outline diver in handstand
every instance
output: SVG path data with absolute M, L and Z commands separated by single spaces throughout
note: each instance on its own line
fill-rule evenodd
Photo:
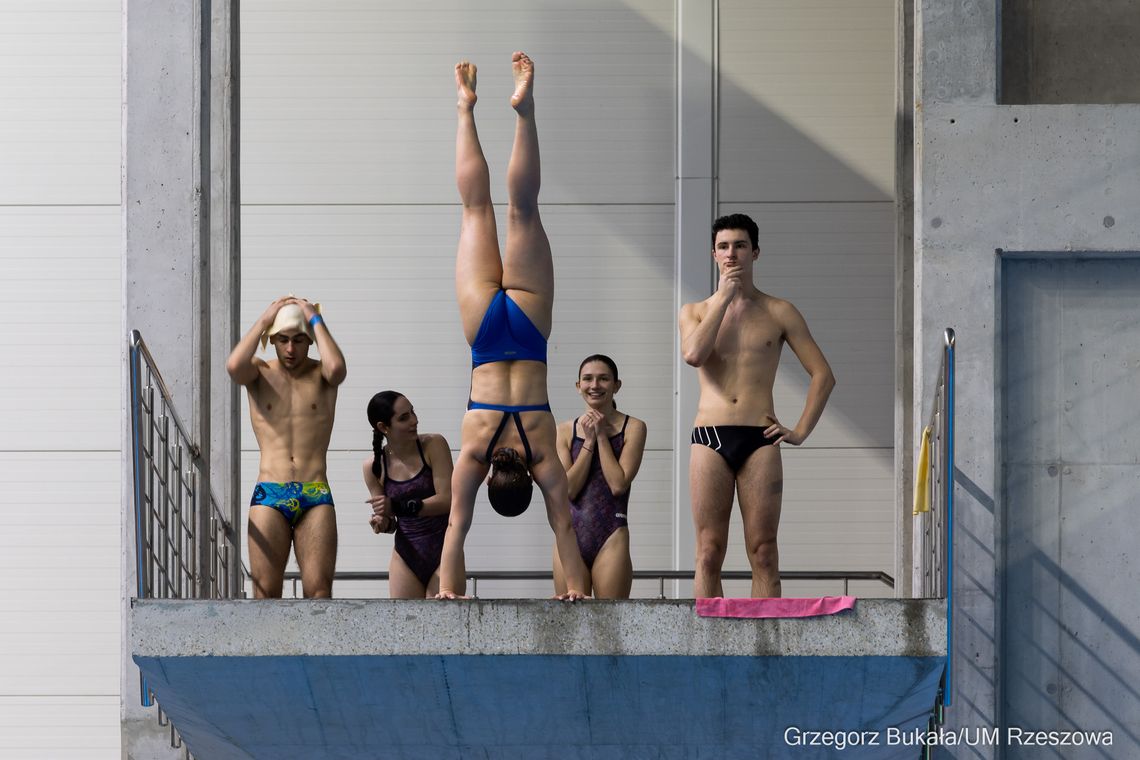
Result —
M 566 475 L 556 449 L 556 424 L 548 403 L 546 353 L 552 318 L 554 279 L 550 245 L 539 216 L 540 160 L 533 99 L 534 64 L 523 52 L 512 54 L 515 89 L 510 102 L 517 113 L 516 130 L 508 171 L 508 201 L 505 255 L 500 256 L 488 167 L 476 131 L 473 111 L 476 100 L 476 65 L 464 61 L 454 67 L 458 94 L 458 124 L 456 148 L 456 179 L 463 206 L 456 265 L 456 288 L 463 329 L 472 352 L 470 401 L 461 426 L 461 447 L 452 478 L 452 506 L 441 559 L 438 598 L 459 599 L 465 591 L 464 542 L 470 527 L 477 489 L 489 470 L 488 497 L 493 508 L 507 517 L 521 514 L 529 504 L 534 482 L 541 490 L 566 580 L 566 591 L 558 597 L 569 601 L 583 598 L 589 585 L 571 522 Z

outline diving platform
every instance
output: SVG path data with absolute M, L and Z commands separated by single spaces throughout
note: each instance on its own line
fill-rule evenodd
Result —
M 134 600 L 129 621 L 132 653 L 150 689 L 196 758 L 296 760 L 382 758 L 397 760 L 695 760 L 735 758 L 827 756 L 827 747 L 808 746 L 800 731 L 879 732 L 879 746 L 847 748 L 844 757 L 916 758 L 922 749 L 908 743 L 884 747 L 888 729 L 905 734 L 925 731 L 935 705 L 946 658 L 945 600 L 865 599 L 840 614 L 810 618 L 740 619 L 698 617 L 692 600 L 589 601 L 571 604 L 544 600 L 471 600 L 454 602 L 338 599 L 334 600 Z

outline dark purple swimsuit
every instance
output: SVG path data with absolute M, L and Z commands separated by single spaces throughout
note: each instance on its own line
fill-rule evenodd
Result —
M 421 517 L 398 517 L 394 547 L 396 552 L 422 584 L 426 587 L 439 566 L 445 535 L 449 520 L 448 515 Z M 424 500 L 436 494 L 431 468 L 427 464 L 420 441 L 416 440 L 423 467 L 415 476 L 408 480 L 400 481 L 386 477 L 383 486 L 385 495 L 392 501 L 414 498 Z M 389 471 L 386 455 L 382 450 L 385 474 Z
M 628 526 L 627 511 L 629 490 L 620 496 L 615 496 L 605 480 L 599 458 L 595 452 L 587 452 L 592 458 L 585 484 L 576 497 L 570 501 L 572 522 L 581 555 L 587 567 L 591 568 L 598 554 L 611 534 L 619 528 Z M 609 438 L 614 455 L 619 458 L 623 447 L 625 430 L 629 420 L 627 415 L 620 432 Z M 585 441 L 577 434 L 577 420 L 575 420 L 571 445 L 571 461 L 576 461 Z

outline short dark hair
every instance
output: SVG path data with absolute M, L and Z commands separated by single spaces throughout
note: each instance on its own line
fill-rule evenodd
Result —
M 717 233 L 723 230 L 743 230 L 748 233 L 753 251 L 758 248 L 758 226 L 748 215 L 736 213 L 720 217 L 715 220 L 712 226 L 712 243 L 714 247 Z
M 488 486 L 488 499 L 494 510 L 503 516 L 514 517 L 524 513 L 529 506 L 533 491 L 533 481 L 528 465 L 514 449 L 503 447 L 493 453 L 491 461 L 492 471 Z

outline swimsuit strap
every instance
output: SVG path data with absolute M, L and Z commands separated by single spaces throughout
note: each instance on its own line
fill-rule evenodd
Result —
M 487 448 L 486 457 L 488 464 L 490 463 L 494 452 L 494 448 L 501 434 L 505 428 L 509 418 L 513 417 L 518 432 L 526 453 L 526 462 L 529 466 L 532 461 L 532 452 L 518 411 L 504 411 L 500 423 Z
M 577 417 L 575 417 L 573 421 L 573 427 L 572 440 L 578 438 L 579 438 L 577 430 Z
M 621 430 L 619 431 L 619 435 L 624 434 L 630 418 L 630 415 L 626 414 Z
M 423 468 L 429 467 L 422 445 L 417 435 L 417 446 L 423 467 L 413 477 L 413 479 L 423 472 Z M 388 476 L 389 470 L 386 452 L 382 446 L 381 453 L 384 476 L 384 481 L 392 480 Z M 401 481 L 397 481 L 393 480 L 394 483 L 404 483 L 408 480 Z
M 508 420 L 508 412 L 503 412 L 503 414 L 499 426 L 489 442 L 486 453 L 486 459 L 488 464 L 490 464 L 494 451 L 494 447 L 506 425 Z
M 526 462 L 529 467 L 532 462 L 532 452 L 522 423 L 520 414 L 517 412 L 512 412 L 520 438 L 526 453 Z

